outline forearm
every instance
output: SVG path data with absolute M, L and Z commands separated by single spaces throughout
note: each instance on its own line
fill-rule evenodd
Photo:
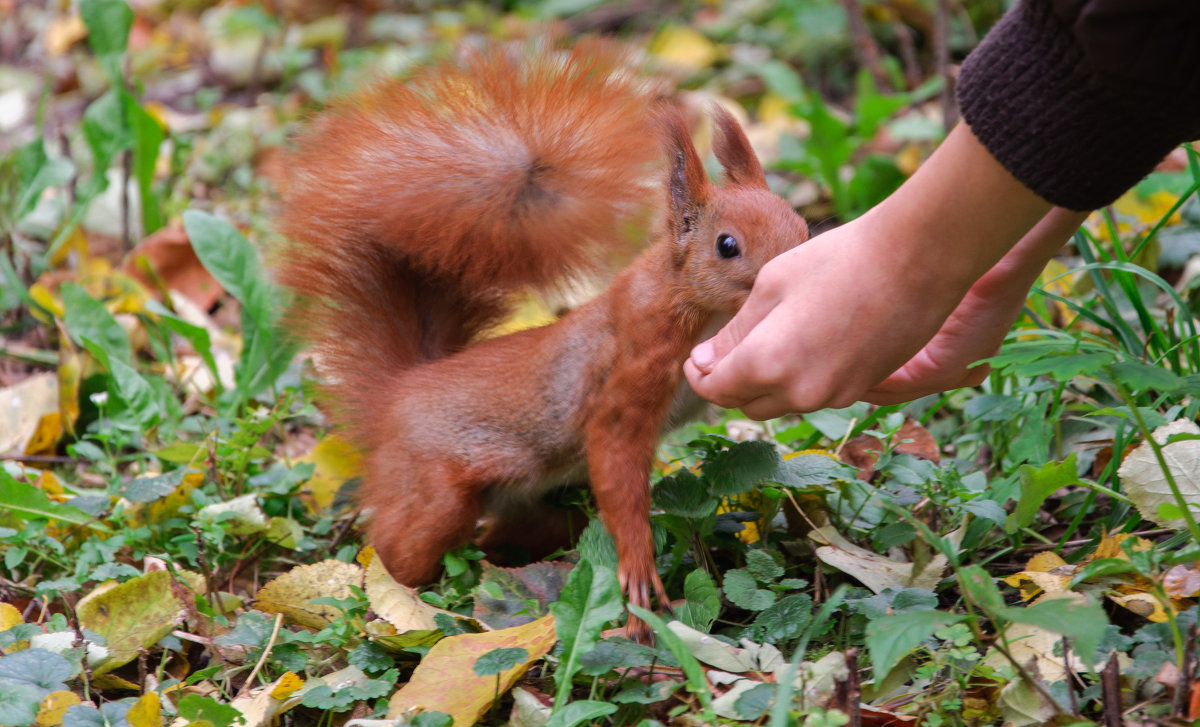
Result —
M 861 244 L 880 244 L 878 252 L 900 279 L 936 284 L 939 299 L 932 304 L 943 306 L 947 313 L 969 288 L 1001 259 L 1052 207 L 1024 186 L 991 156 L 964 123 L 955 127 L 926 163 L 892 195 L 857 222 L 877 233 L 870 238 L 860 236 Z

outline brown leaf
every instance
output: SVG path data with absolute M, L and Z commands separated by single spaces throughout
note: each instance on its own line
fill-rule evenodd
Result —
M 182 226 L 174 225 L 159 230 L 143 240 L 126 257 L 124 268 L 127 273 L 141 281 L 150 290 L 160 290 L 159 282 L 169 290 L 178 292 L 193 301 L 203 310 L 208 310 L 224 292 L 221 286 L 203 266 L 196 255 Z
M 906 454 L 935 463 L 940 463 L 940 450 L 929 431 L 914 419 L 908 418 L 896 433 L 893 439 L 896 443 L 892 450 L 897 453 Z M 863 434 L 849 440 L 842 448 L 839 453 L 840 460 L 859 469 L 859 480 L 870 481 L 875 471 L 875 466 L 884 450 L 884 444 L 875 436 Z
M 1200 593 L 1200 570 L 1197 570 L 1194 563 L 1191 567 L 1180 564 L 1169 569 L 1163 577 L 1163 587 L 1167 594 L 1176 598 L 1184 598 L 1194 596 Z

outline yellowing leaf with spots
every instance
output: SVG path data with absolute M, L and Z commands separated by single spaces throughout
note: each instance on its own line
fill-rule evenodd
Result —
M 20 611 L 12 605 L 8 603 L 0 603 L 0 632 L 5 631 L 24 622 Z
M 497 693 L 497 675 L 478 676 L 472 668 L 479 657 L 493 650 L 503 648 L 524 648 L 528 655 L 524 661 L 499 674 L 499 694 L 504 694 L 525 672 L 531 664 L 550 651 L 556 640 L 553 617 L 548 615 L 524 625 L 490 632 L 462 634 L 445 638 L 433 646 L 419 664 L 408 683 L 392 697 L 389 704 L 388 717 L 395 718 L 411 709 L 418 708 L 428 711 L 440 711 L 451 715 L 456 725 L 473 725 L 490 706 Z
M 360 586 L 362 582 L 363 572 L 360 566 L 330 559 L 313 564 L 298 566 L 260 588 L 254 606 L 264 612 L 282 614 L 287 622 L 319 630 L 341 616 L 341 610 L 331 605 L 308 603 L 314 599 L 321 597 L 346 598 L 351 596 L 350 585 Z
M 120 584 L 111 583 L 100 586 L 79 601 L 77 611 L 80 625 L 104 636 L 110 653 L 107 659 L 92 670 L 95 675 L 103 674 L 127 663 L 138 656 L 139 649 L 151 647 L 177 627 L 183 620 L 194 594 L 204 590 L 204 580 L 200 575 L 185 571 L 177 571 L 184 581 L 178 583 L 171 571 L 162 570 L 150 572 Z
M 160 698 L 157 692 L 147 692 L 134 703 L 127 713 L 126 720 L 131 727 L 161 727 L 163 721 Z
M 297 459 L 297 463 L 312 463 L 314 468 L 313 474 L 305 486 L 305 499 L 311 513 L 327 511 L 331 508 L 337 493 L 346 481 L 362 474 L 361 454 L 347 439 L 332 433 L 317 443 L 309 453 Z
M 48 694 L 42 699 L 35 723 L 40 727 L 52 727 L 62 724 L 63 718 L 66 712 L 70 707 L 81 704 L 81 698 L 71 691 L 59 690 Z

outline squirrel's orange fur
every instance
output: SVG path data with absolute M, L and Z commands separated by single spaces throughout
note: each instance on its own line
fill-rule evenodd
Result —
M 807 238 L 807 227 L 789 206 L 769 192 L 759 164 L 736 122 L 725 111 L 715 111 L 715 151 L 727 174 L 723 188 L 710 184 L 677 110 L 655 107 L 654 87 L 630 72 L 612 45 L 587 42 L 570 51 L 486 49 L 457 64 L 435 66 L 406 83 L 386 82 L 335 104 L 298 141 L 280 215 L 282 233 L 291 241 L 275 262 L 280 277 L 299 297 L 291 319 L 315 350 L 335 419 L 367 454 L 361 499 L 370 511 L 369 539 L 395 579 L 413 586 L 436 578 L 444 551 L 471 541 L 482 514 L 496 516 L 495 533 L 516 534 L 545 528 L 536 500 L 548 487 L 589 481 L 602 519 L 617 544 L 621 582 L 632 602 L 648 608 L 652 590 L 665 605 L 650 534 L 648 474 L 660 432 L 695 410 L 698 401 L 681 376 L 681 365 L 707 325 L 729 318 L 745 300 L 761 264 Z M 591 269 L 647 203 L 656 206 L 661 225 L 650 248 L 617 277 L 605 293 L 551 325 L 475 342 L 508 312 L 513 291 L 552 285 L 575 273 Z M 665 158 L 667 172 L 655 192 L 645 182 Z M 634 635 L 644 635 L 644 624 L 630 622 Z

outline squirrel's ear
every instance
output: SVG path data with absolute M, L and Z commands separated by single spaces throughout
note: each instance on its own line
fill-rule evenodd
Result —
M 694 146 L 687 126 L 678 109 L 669 105 L 665 105 L 657 111 L 657 120 L 669 158 L 669 174 L 668 195 L 671 214 L 671 226 L 677 238 L 691 231 L 698 223 L 698 211 L 708 202 L 710 188 L 704 168 Z
M 713 119 L 715 123 L 714 146 L 714 153 L 724 170 L 728 183 L 739 186 L 758 188 L 765 190 L 769 189 L 761 166 L 747 138 L 735 118 L 725 109 L 716 105 L 713 110 Z

